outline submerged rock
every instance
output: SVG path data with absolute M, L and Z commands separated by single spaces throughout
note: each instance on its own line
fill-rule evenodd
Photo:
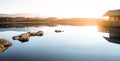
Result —
M 9 41 L 5 39 L 0 39 L 0 51 L 2 51 L 6 49 L 13 44 Z

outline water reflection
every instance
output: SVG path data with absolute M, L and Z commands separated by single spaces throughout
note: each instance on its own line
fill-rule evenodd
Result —
M 103 29 L 99 29 L 99 31 L 104 32 L 109 34 L 108 37 L 104 36 L 103 38 L 104 38 L 108 41 L 114 43 L 120 44 L 120 28 L 105 28 Z
M 33 27 L 26 29 L 26 31 L 7 31 L 0 32 L 0 34 L 1 38 L 5 38 L 11 41 L 14 44 L 2 54 L 0 56 L 0 61 L 119 61 L 120 59 L 120 55 L 119 50 L 120 52 L 120 46 L 113 44 L 109 44 L 106 40 L 102 38 L 103 35 L 107 35 L 106 34 L 98 32 L 97 33 L 97 28 L 95 25 L 94 27 L 88 26 L 59 26 L 55 27 L 49 27 L 37 28 Z M 44 31 L 44 35 L 43 33 L 42 37 L 36 36 L 30 36 L 30 38 L 29 42 L 24 43 L 20 43 L 22 42 L 12 40 L 12 37 L 17 35 L 33 31 L 35 31 L 31 33 L 35 34 L 33 33 L 39 31 L 40 30 Z M 56 34 L 55 31 L 55 29 L 59 30 L 63 30 L 66 32 Z M 25 28 L 21 28 L 21 30 L 23 29 Z M 103 51 L 105 52 L 100 52 Z
M 20 28 L 29 27 L 33 27 L 46 26 L 53 26 L 51 27 L 56 26 L 58 26 L 54 23 L 0 23 L 0 28 L 8 28 L 15 27 Z

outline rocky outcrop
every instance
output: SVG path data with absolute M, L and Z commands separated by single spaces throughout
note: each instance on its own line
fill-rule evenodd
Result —
M 0 39 L 0 51 L 3 51 L 12 45 L 13 44 L 9 41 L 5 39 Z
M 13 40 L 18 40 L 22 42 L 26 42 L 29 41 L 30 36 L 43 36 L 44 32 L 43 31 L 39 31 L 37 32 L 29 32 L 18 35 L 13 37 Z
M 32 33 L 28 32 L 26 33 L 24 33 L 13 37 L 13 40 L 18 40 L 22 42 L 28 41 L 30 37 L 30 34 Z

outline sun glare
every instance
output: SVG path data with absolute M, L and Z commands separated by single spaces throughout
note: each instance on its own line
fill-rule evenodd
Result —
M 12 14 L 21 13 L 39 13 L 39 14 L 44 16 L 47 17 L 54 17 L 63 18 L 78 17 L 93 18 L 101 18 L 103 14 L 107 11 L 111 9 L 118 9 L 120 8 L 119 5 L 120 5 L 119 3 L 120 1 L 116 0 L 117 1 L 111 0 L 12 0 L 10 1 L 4 1 L 0 2 L 0 6 L 1 8 L 0 12 L 3 13 L 14 13 Z
M 65 18 L 76 17 L 91 18 L 104 18 L 103 15 L 106 11 L 110 9 L 110 7 L 109 9 L 107 5 L 106 7 L 106 2 L 102 3 L 104 1 L 98 1 L 96 0 L 92 1 L 84 0 L 86 1 L 81 0 L 77 0 L 73 1 L 70 0 L 68 3 L 68 0 L 66 4 L 66 0 L 63 2 L 60 1 L 52 4 L 50 3 L 49 7 L 46 7 L 45 5 L 46 10 L 43 11 L 43 13 L 45 16 L 52 17 L 53 16 L 54 17 Z M 58 3 L 63 3 L 61 4 L 56 4 Z M 41 13 L 41 11 L 38 12 Z M 54 5 L 55 4 L 57 5 Z

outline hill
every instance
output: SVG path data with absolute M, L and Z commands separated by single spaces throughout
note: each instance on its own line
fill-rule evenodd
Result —
M 20 13 L 16 14 L 0 14 L 0 17 L 44 17 L 42 15 L 35 13 Z

